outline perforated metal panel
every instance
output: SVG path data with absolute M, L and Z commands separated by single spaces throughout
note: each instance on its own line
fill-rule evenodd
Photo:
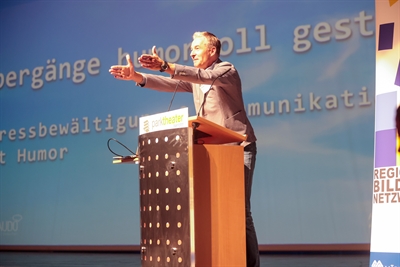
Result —
M 140 206 L 141 228 L 141 245 L 142 267 L 155 266 L 160 266 L 164 267 L 173 266 L 180 266 L 187 267 L 191 265 L 190 224 L 189 179 L 188 136 L 188 128 L 183 128 L 145 134 L 139 136 L 139 144 L 140 166 L 139 170 L 140 182 Z

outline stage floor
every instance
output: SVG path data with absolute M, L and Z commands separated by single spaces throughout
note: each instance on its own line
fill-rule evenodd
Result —
M 140 254 L 136 253 L 94 253 L 48 252 L 0 252 L 0 267 L 91 267 L 141 267 Z M 349 255 L 345 254 L 323 255 L 292 254 L 261 254 L 261 267 L 369 267 L 369 254 Z

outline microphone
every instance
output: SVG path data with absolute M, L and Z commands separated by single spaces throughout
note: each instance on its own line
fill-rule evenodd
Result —
M 206 101 L 207 96 L 209 92 L 210 91 L 212 86 L 217 79 L 221 77 L 227 73 L 231 70 L 231 66 L 230 68 L 221 74 L 216 77 L 212 82 L 210 86 L 210 89 L 204 94 L 204 98 L 202 103 L 197 114 L 197 116 L 200 116 L 200 113 L 203 108 Z
M 171 106 L 177 91 L 178 85 L 179 85 L 181 81 L 180 79 L 177 83 L 175 88 L 174 91 L 173 95 L 171 100 L 167 111 L 170 111 Z

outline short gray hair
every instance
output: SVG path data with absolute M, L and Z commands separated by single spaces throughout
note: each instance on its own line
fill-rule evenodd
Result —
M 220 55 L 221 45 L 221 43 L 219 39 L 213 34 L 209 32 L 205 31 L 201 32 L 195 32 L 193 35 L 193 39 L 201 37 L 205 37 L 207 41 L 207 45 L 210 47 L 214 46 L 216 48 L 216 52 L 218 56 Z

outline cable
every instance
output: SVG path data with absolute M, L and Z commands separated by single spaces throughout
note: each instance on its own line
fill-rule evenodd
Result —
M 175 88 L 174 91 L 173 95 L 171 100 L 167 111 L 170 111 L 171 106 L 177 91 L 178 85 L 180 84 L 181 80 L 179 80 L 178 83 L 177 83 Z
M 130 152 L 133 154 L 130 156 L 138 157 L 137 154 L 132 151 L 126 146 L 116 139 L 114 138 L 110 138 L 109 140 L 108 138 L 107 144 L 108 148 L 110 151 L 110 152 L 119 157 L 120 157 L 124 158 L 125 156 L 120 155 L 116 153 L 111 149 L 109 144 L 111 140 L 115 141 L 116 142 L 122 146 Z

